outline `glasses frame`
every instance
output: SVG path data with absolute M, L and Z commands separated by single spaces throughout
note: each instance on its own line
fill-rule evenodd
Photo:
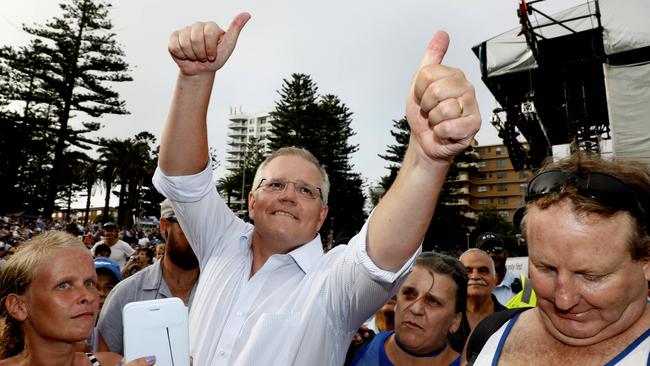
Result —
M 308 183 L 302 182 L 292 181 L 281 179 L 275 179 L 271 180 L 263 177 L 255 190 L 257 190 L 261 188 L 264 189 L 262 186 L 264 181 L 269 181 L 280 182 L 284 184 L 284 188 L 280 191 L 268 191 L 271 193 L 278 193 L 285 192 L 289 183 L 293 183 L 294 191 L 299 197 L 304 197 L 310 200 L 320 199 L 322 203 L 323 200 L 322 191 L 320 187 L 312 185 Z M 312 186 L 318 190 L 318 196 L 314 196 L 313 198 L 303 196 L 298 190 L 298 185 L 303 186 L 308 186 L 306 187 Z

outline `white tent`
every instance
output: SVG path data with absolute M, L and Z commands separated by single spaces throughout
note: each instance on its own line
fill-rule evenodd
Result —
M 535 32 L 547 39 L 570 35 L 571 31 L 580 32 L 598 28 L 599 24 L 597 16 L 599 10 L 602 29 L 602 45 L 606 56 L 603 65 L 603 70 L 609 121 L 613 140 L 612 149 L 616 156 L 641 160 L 650 165 L 650 0 L 600 0 L 586 2 L 582 4 L 551 15 L 555 22 L 542 16 L 529 17 L 532 27 L 536 27 Z M 521 31 L 521 26 L 490 39 L 475 49 L 480 59 L 484 60 L 483 71 L 484 78 L 496 77 L 537 68 L 538 64 Z

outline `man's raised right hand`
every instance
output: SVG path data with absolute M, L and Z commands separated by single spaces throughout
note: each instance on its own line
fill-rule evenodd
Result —
M 241 30 L 251 17 L 250 13 L 240 13 L 233 20 L 225 33 L 215 22 L 198 22 L 173 32 L 170 37 L 168 49 L 173 59 L 179 67 L 181 73 L 187 76 L 191 76 L 206 73 L 214 73 L 224 65 L 232 53 L 234 49 Z

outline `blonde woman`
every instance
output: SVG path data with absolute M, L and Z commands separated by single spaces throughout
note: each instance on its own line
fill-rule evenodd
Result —
M 65 366 L 108 365 L 119 365 L 122 361 L 122 356 L 114 353 L 104 352 L 92 354 L 74 351 L 77 344 L 84 341 L 92 332 L 98 312 L 99 296 L 96 286 L 97 277 L 92 257 L 82 242 L 73 236 L 64 232 L 52 231 L 40 235 L 25 243 L 21 247 L 9 261 L 0 275 L 0 318 L 4 324 L 0 336 L 0 365 L 57 365 Z M 129 366 L 153 365 L 156 358 L 152 356 L 129 362 Z

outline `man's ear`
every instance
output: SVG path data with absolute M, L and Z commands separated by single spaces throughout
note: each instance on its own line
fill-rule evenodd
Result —
M 167 238 L 167 230 L 169 226 L 169 224 L 167 220 L 163 217 L 161 217 L 160 220 L 160 232 L 163 237 L 163 238 L 166 242 Z
M 643 267 L 643 269 L 646 281 L 650 281 L 650 258 L 644 258 L 646 259 L 642 259 Z
M 319 215 L 319 223 L 317 228 L 317 232 L 320 231 L 321 228 L 327 216 L 328 212 L 328 206 L 324 204 Z
M 250 191 L 248 197 L 248 204 L 249 218 L 254 221 L 254 215 L 255 197 L 254 192 Z
M 23 297 L 16 294 L 9 294 L 5 299 L 4 304 L 9 314 L 15 319 L 20 322 L 25 321 L 28 315 L 28 309 Z

